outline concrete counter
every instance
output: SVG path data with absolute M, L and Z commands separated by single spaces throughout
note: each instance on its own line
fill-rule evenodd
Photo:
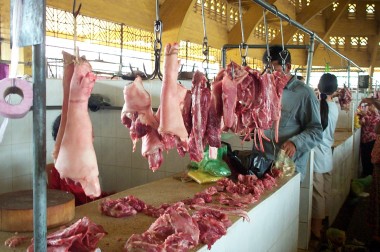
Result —
M 257 251 L 295 251 L 297 247 L 299 196 L 299 175 L 297 174 L 291 177 L 286 177 L 278 180 L 278 186 L 271 190 L 267 190 L 261 197 L 259 201 L 250 206 L 247 210 L 251 220 L 249 223 L 236 216 L 229 216 L 234 224 L 227 230 L 227 234 L 217 241 L 213 246 L 211 251 L 233 251 L 232 248 L 239 248 L 238 252 L 251 251 L 253 247 Z M 73 222 L 85 216 L 89 217 L 94 222 L 103 226 L 108 233 L 98 244 L 101 251 L 121 251 L 126 241 L 132 234 L 145 232 L 155 219 L 140 213 L 134 216 L 123 218 L 114 218 L 101 215 L 98 209 L 98 200 L 76 208 L 75 217 Z M 190 182 L 184 183 L 171 177 L 163 179 L 117 193 L 109 197 L 114 199 L 130 195 L 134 195 L 149 204 L 157 206 L 163 203 L 170 203 L 192 197 L 195 193 L 200 192 L 213 184 L 200 185 L 195 182 Z M 0 232 L 0 251 L 25 251 L 31 242 L 26 242 L 14 249 L 10 249 L 4 246 L 4 241 L 15 234 L 8 232 Z M 193 250 L 208 251 L 206 246 L 202 244 Z M 28 235 L 32 238 L 33 233 L 22 233 L 19 235 Z M 49 234 L 55 230 L 48 230 Z

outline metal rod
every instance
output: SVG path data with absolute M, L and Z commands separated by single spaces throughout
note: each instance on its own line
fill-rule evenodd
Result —
M 221 51 L 222 55 L 221 60 L 222 67 L 225 68 L 226 64 L 226 50 L 229 49 L 239 49 L 241 45 L 237 44 L 226 44 L 222 47 Z M 309 47 L 309 45 L 289 45 L 285 47 L 288 49 L 308 49 Z M 267 45 L 262 44 L 264 45 L 246 44 L 247 48 L 266 49 L 267 47 Z
M 307 67 L 306 85 L 309 86 L 310 86 L 310 76 L 312 67 L 312 63 L 314 51 L 314 47 L 315 39 L 314 34 L 313 32 L 310 36 L 310 43 L 308 52 Z
M 350 62 L 348 62 L 347 69 L 347 73 L 348 77 L 347 75 L 348 88 L 350 88 L 351 85 L 350 80 L 351 68 L 350 70 L 351 66 Z
M 296 27 L 311 36 L 313 35 L 315 40 L 322 44 L 328 49 L 332 51 L 339 56 L 349 62 L 354 66 L 358 68 L 363 71 L 358 65 L 343 55 L 333 48 L 312 31 L 308 29 L 296 21 L 292 19 L 287 15 L 277 10 L 277 8 L 263 0 L 251 0 L 254 2 L 273 13 L 274 14 L 280 18 L 281 18 L 288 21 L 289 23 L 290 24 Z
M 47 200 L 45 168 L 46 164 L 46 85 L 45 38 L 43 35 L 42 44 L 33 45 L 32 50 L 32 57 L 33 87 L 33 135 L 34 165 L 33 188 L 33 216 L 34 220 L 33 224 L 34 232 L 34 251 L 40 251 L 42 252 L 47 250 L 46 236 L 47 230 L 47 223 L 46 218 L 47 214 Z M 36 7 L 37 8 L 42 8 L 43 17 L 42 26 L 39 28 L 42 29 L 41 34 L 45 35 L 46 25 L 46 0 L 40 0 Z

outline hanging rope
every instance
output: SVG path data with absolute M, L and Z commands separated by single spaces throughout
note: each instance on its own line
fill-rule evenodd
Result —
M 239 46 L 240 53 L 242 61 L 242 65 L 245 66 L 247 66 L 246 59 L 248 51 L 248 45 L 245 43 L 244 28 L 242 17 L 242 13 L 241 0 L 239 0 L 239 17 L 241 29 L 242 38 L 242 42 Z
M 74 34 L 73 33 L 74 47 L 74 54 L 76 58 L 77 63 L 79 59 L 79 52 L 78 48 L 76 44 L 77 44 L 77 17 L 79 14 L 82 4 L 80 3 L 78 8 L 76 11 L 76 0 L 74 0 L 73 3 L 73 8 L 72 12 L 73 18 Z
M 204 4 L 204 0 L 202 0 L 201 5 L 202 3 L 202 9 L 201 7 L 202 13 L 202 17 L 204 34 L 202 48 L 202 52 L 205 57 L 205 58 L 202 63 L 202 67 L 204 68 L 206 78 L 208 79 L 208 70 L 207 72 L 209 65 L 209 50 L 207 34 L 205 18 Z M 205 68 L 204 63 L 206 63 L 206 67 Z
M 273 66 L 272 68 L 271 63 L 271 58 L 269 46 L 268 27 L 265 13 L 265 8 L 263 11 L 263 15 L 265 30 L 266 45 L 267 49 L 267 64 L 265 68 L 267 69 L 265 70 L 269 70 L 272 71 Z

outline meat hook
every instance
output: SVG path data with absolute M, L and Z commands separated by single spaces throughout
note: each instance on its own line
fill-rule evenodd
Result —
M 161 81 L 163 76 L 160 69 L 160 60 L 162 48 L 162 39 L 161 41 L 162 33 L 162 29 L 163 25 L 161 19 L 160 21 L 159 12 L 159 2 L 160 1 L 156 0 L 156 20 L 154 24 L 155 41 L 154 42 L 154 53 L 155 59 L 154 70 L 152 74 L 147 74 L 144 63 L 143 66 L 144 72 L 148 79 L 153 79 L 157 76 Z
M 74 0 L 73 3 L 72 15 L 73 15 L 75 19 L 78 15 L 79 15 L 81 7 L 82 7 L 82 4 L 80 3 L 78 8 L 79 9 L 75 10 L 76 6 L 76 0 Z

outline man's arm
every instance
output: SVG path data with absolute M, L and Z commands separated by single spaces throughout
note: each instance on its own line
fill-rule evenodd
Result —
M 304 103 L 301 109 L 302 109 L 304 113 L 301 116 L 300 120 L 303 125 L 304 129 L 301 133 L 290 138 L 289 140 L 295 145 L 296 151 L 300 151 L 305 152 L 310 150 L 316 146 L 321 142 L 322 138 L 322 132 L 323 132 L 320 119 L 320 115 L 319 102 L 313 93 L 311 89 L 308 90 L 309 94 L 308 97 L 305 98 Z M 284 146 L 289 145 L 289 143 L 285 141 Z

